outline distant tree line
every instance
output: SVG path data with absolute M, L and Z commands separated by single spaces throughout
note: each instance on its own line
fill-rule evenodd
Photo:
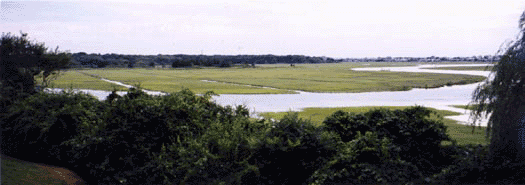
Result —
M 428 57 L 388 57 L 366 58 L 350 58 L 342 59 L 344 63 L 345 62 L 495 62 L 500 60 L 502 56 L 500 55 L 491 56 L 489 55 L 482 56 L 480 55 L 481 56 L 463 57 L 438 57 L 434 56 Z
M 88 54 L 84 52 L 81 52 L 72 54 L 72 63 L 73 67 L 105 68 L 108 67 L 126 67 L 130 68 L 137 67 L 153 67 L 157 66 L 168 67 L 187 67 L 200 66 L 231 67 L 235 65 L 250 65 L 254 66 L 256 64 L 272 64 L 281 63 L 286 64 L 309 63 L 331 63 L 342 62 L 342 59 L 337 60 L 329 57 L 313 57 L 301 55 L 288 55 L 284 56 L 268 55 L 214 55 L 210 56 L 206 55 L 185 55 L 181 54 L 177 55 L 140 55 L 100 54 Z

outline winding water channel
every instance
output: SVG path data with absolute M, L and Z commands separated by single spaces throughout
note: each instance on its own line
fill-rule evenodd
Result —
M 262 112 L 275 112 L 298 111 L 305 108 L 314 107 L 320 107 L 324 108 L 335 107 L 381 106 L 410 106 L 419 105 L 432 108 L 457 112 L 463 114 L 458 116 L 450 116 L 444 117 L 455 120 L 462 124 L 468 124 L 472 122 L 470 119 L 470 111 L 463 109 L 453 107 L 450 105 L 465 105 L 470 103 L 473 91 L 480 83 L 448 86 L 438 88 L 426 89 L 415 88 L 408 91 L 378 92 L 350 93 L 317 93 L 297 91 L 300 94 L 252 94 L 248 95 L 238 94 L 223 94 L 211 98 L 217 103 L 221 105 L 245 105 L 252 112 L 252 116 Z M 358 71 L 377 71 L 386 70 L 394 72 L 418 72 L 475 75 L 489 77 L 490 71 L 441 70 L 425 69 L 423 68 L 442 67 L 488 66 L 492 64 L 456 64 L 454 65 L 424 65 L 404 67 L 357 68 L 351 69 Z M 109 91 L 93 90 L 81 89 L 83 90 L 76 90 L 91 94 L 102 100 L 106 98 L 110 93 Z M 102 79 L 106 81 L 127 87 L 132 87 L 132 86 L 109 80 Z M 161 95 L 165 93 L 153 91 L 145 91 L 146 93 L 154 95 Z M 483 119 L 478 123 L 482 126 L 487 126 L 487 120 Z M 61 89 L 47 89 L 56 92 Z M 122 96 L 127 92 L 117 92 Z M 211 80 L 210 83 L 216 83 Z

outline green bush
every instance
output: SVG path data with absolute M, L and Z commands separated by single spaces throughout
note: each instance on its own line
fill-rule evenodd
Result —
M 197 96 L 188 90 L 161 97 L 150 96 L 137 89 L 131 89 L 125 96 L 112 96 L 112 100 L 100 101 L 88 95 L 71 93 L 59 94 L 40 93 L 19 102 L 10 108 L 6 115 L 1 117 L 3 134 L 2 151 L 12 156 L 16 156 L 29 161 L 58 165 L 73 170 L 90 184 L 168 184 L 185 182 L 192 183 L 198 182 L 215 183 L 224 182 L 229 184 L 241 181 L 242 176 L 252 171 L 257 171 L 257 167 L 247 162 L 259 145 L 258 141 L 270 127 L 262 122 L 249 121 L 249 111 L 244 107 L 223 107 L 209 101 L 213 93 L 208 93 L 203 96 Z
M 401 110 L 392 111 L 387 109 L 377 109 L 361 114 L 352 114 L 340 111 L 336 112 L 325 119 L 324 124 L 326 128 L 339 134 L 344 142 L 354 139 L 358 131 L 362 133 L 367 131 L 374 132 L 381 138 L 385 137 L 390 138 L 395 145 L 400 147 L 402 151 L 400 155 L 402 159 L 415 164 L 421 169 L 425 169 L 430 174 L 437 172 L 442 168 L 441 162 L 445 159 L 440 154 L 440 143 L 445 140 L 452 140 L 446 133 L 446 128 L 441 120 L 436 121 L 429 118 L 432 111 L 423 107 L 417 106 Z
M 433 183 L 445 183 L 457 181 L 477 182 L 459 178 L 449 178 L 455 175 L 472 177 L 477 173 L 487 173 L 487 171 L 476 171 L 479 162 L 470 158 L 477 155 L 462 156 L 463 147 L 444 148 L 438 144 L 447 138 L 441 122 L 428 119 L 430 111 L 420 107 L 409 108 L 401 111 L 375 110 L 362 114 L 353 114 L 337 112 L 326 118 L 324 127 L 318 127 L 307 120 L 299 119 L 297 114 L 290 114 L 277 121 L 251 121 L 246 107 L 220 106 L 210 101 L 212 92 L 199 97 L 187 89 L 167 96 L 150 96 L 137 89 L 131 89 L 125 96 L 113 96 L 109 101 L 100 101 L 88 95 L 71 93 L 57 94 L 39 93 L 15 104 L 0 119 L 3 131 L 2 150 L 14 156 L 26 155 L 26 160 L 34 161 L 37 156 L 41 162 L 65 167 L 75 172 L 90 184 L 274 184 L 369 183 L 430 183 L 421 176 L 427 176 L 437 170 L 439 174 L 430 177 Z M 479 182 L 492 182 L 489 177 Z M 514 168 L 499 168 L 511 172 Z M 513 177 L 518 177 L 520 173 L 513 173 Z M 37 155 L 25 151 L 36 151 Z
M 421 179 L 422 175 L 416 166 L 401 159 L 399 154 L 401 150 L 398 146 L 394 145 L 388 137 L 379 138 L 377 134 L 372 132 L 366 132 L 365 135 L 361 135 L 361 132 L 357 132 L 357 136 L 354 140 L 344 143 L 337 155 L 328 162 L 324 167 L 317 170 L 311 178 L 312 184 L 395 184 L 408 183 L 412 181 Z
M 494 164 L 489 161 L 488 154 L 489 150 L 488 146 L 478 145 L 469 145 L 459 146 L 453 145 L 448 147 L 451 149 L 451 156 L 454 160 L 452 164 L 442 169 L 441 172 L 432 176 L 432 184 L 460 184 L 458 183 L 466 184 L 525 184 L 524 172 L 525 164 L 521 163 L 510 163 L 510 161 L 504 162 L 500 164 Z
M 334 137 L 313 124 L 312 122 L 298 118 L 297 113 L 285 115 L 281 120 L 270 123 L 272 127 L 265 135 L 256 151 L 256 156 L 249 161 L 259 168 L 259 175 L 252 174 L 246 175 L 243 184 L 303 184 L 313 173 L 316 170 L 329 160 L 337 151 L 337 141 Z
M 182 184 L 186 183 L 191 184 L 218 184 L 222 183 L 229 184 L 241 184 L 244 175 L 251 172 L 258 173 L 258 167 L 247 161 L 255 154 L 258 141 L 261 137 L 263 132 L 259 132 L 259 129 L 264 130 L 261 123 L 251 122 L 243 116 L 237 116 L 233 122 L 229 123 L 222 123 L 218 121 L 213 122 L 204 134 L 200 137 L 183 141 L 179 139 L 173 144 L 169 146 L 163 147 L 162 151 L 155 160 L 157 165 L 162 165 L 162 175 L 165 179 L 164 184 Z
M 489 174 L 479 172 L 484 172 L 484 162 L 487 150 L 487 147 L 477 146 L 473 145 L 469 145 L 461 146 L 452 145 L 447 147 L 450 152 L 449 154 L 454 160 L 453 164 L 446 167 L 442 169 L 440 173 L 433 175 L 433 183 L 457 183 L 479 183 L 485 184 L 485 181 Z M 476 176 L 472 176 L 475 172 Z M 469 176 L 468 174 L 472 174 Z
M 102 103 L 92 96 L 84 94 L 67 92 L 60 94 L 54 94 L 41 92 L 17 102 L 11 106 L 5 116 L 0 117 L 0 121 L 2 126 L 2 152 L 7 155 L 14 156 L 21 159 L 37 162 L 57 162 L 62 163 L 66 161 L 67 157 L 64 152 L 67 149 L 61 144 L 65 141 L 75 136 L 80 131 L 79 126 L 87 120 L 92 120 L 96 119 L 97 114 L 103 108 Z
M 363 114 L 358 114 L 345 112 L 341 110 L 339 110 L 324 119 L 323 123 L 327 130 L 337 132 L 335 133 L 339 134 L 343 142 L 347 142 L 353 140 L 357 136 L 357 132 L 365 133 L 367 131 L 371 131 L 376 125 L 370 125 L 369 118 Z
M 79 135 L 66 143 L 73 148 L 70 153 L 75 163 L 84 165 L 75 167 L 91 178 L 97 179 L 96 184 L 153 184 L 189 182 L 201 181 L 210 183 L 214 181 L 234 182 L 235 178 L 240 179 L 243 170 L 249 167 L 243 157 L 233 159 L 232 156 L 244 156 L 251 152 L 249 142 L 258 126 L 248 120 L 248 110 L 241 106 L 234 109 L 228 106 L 223 107 L 211 102 L 211 93 L 201 96 L 197 96 L 187 89 L 167 96 L 150 96 L 136 89 L 130 89 L 129 93 L 110 101 L 106 101 L 108 107 L 104 112 L 100 112 L 100 122 L 87 125 Z M 232 136 L 224 139 L 226 134 Z M 225 173 L 227 178 L 221 178 Z

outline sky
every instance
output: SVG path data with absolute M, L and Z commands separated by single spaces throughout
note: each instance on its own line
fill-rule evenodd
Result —
M 59 45 L 59 50 L 73 52 L 152 55 L 163 54 L 246 55 L 290 55 L 323 56 L 337 58 L 412 57 L 466 57 L 484 55 L 494 55 L 509 42 L 516 39 L 519 32 L 519 19 L 525 8 L 525 0 L 396 0 L 323 1 L 293 0 L 280 1 L 274 0 L 216 1 L 193 0 L 181 2 L 177 1 L 143 0 L 37 1 L 1 0 L 0 27 L 1 32 L 20 35 L 20 31 L 27 33 L 30 39 L 43 43 L 52 50 Z

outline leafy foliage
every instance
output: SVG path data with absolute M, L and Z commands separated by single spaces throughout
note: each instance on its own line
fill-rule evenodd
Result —
M 173 144 L 162 148 L 160 155 L 156 158 L 156 162 L 164 167 L 162 173 L 165 183 L 194 183 L 198 182 L 204 184 L 224 183 L 229 184 L 240 184 L 243 175 L 252 172 L 257 173 L 257 167 L 248 163 L 248 159 L 254 155 L 258 138 L 262 135 L 261 131 L 265 126 L 261 123 L 248 121 L 247 117 L 238 114 L 231 117 L 232 122 L 228 122 L 212 121 L 204 134 L 199 137 L 195 137 L 183 139 L 178 137 Z
M 401 159 L 399 155 L 401 149 L 392 143 L 390 139 L 385 137 L 380 139 L 376 133 L 370 132 L 366 132 L 364 136 L 358 131 L 354 140 L 344 143 L 336 156 L 322 168 L 314 173 L 312 180 L 316 184 L 374 184 L 378 183 L 383 184 L 396 184 L 407 183 L 422 178 L 422 175 L 416 166 Z
M 454 160 L 452 164 L 442 169 L 440 173 L 434 174 L 431 178 L 431 184 L 456 184 L 460 183 L 467 184 L 521 184 L 525 183 L 523 167 L 525 167 L 524 163 L 515 163 L 510 160 L 504 161 L 499 164 L 495 164 L 491 161 L 489 153 L 490 149 L 490 146 L 476 145 L 470 145 L 458 146 L 454 145 L 448 147 L 449 154 Z
M 324 124 L 328 129 L 337 133 L 341 136 L 343 142 L 347 142 L 355 139 L 357 132 L 365 133 L 366 131 L 375 132 L 381 138 L 390 138 L 395 145 L 400 147 L 403 152 L 401 152 L 402 159 L 417 164 L 418 168 L 434 171 L 440 170 L 438 166 L 434 166 L 439 164 L 440 156 L 437 155 L 441 141 L 447 140 L 451 140 L 446 133 L 446 128 L 441 121 L 435 121 L 428 118 L 432 111 L 423 107 L 418 106 L 400 110 L 393 111 L 386 109 L 376 109 L 363 114 L 352 114 L 340 111 L 336 112 L 325 119 Z
M 58 47 L 53 51 L 47 51 L 48 48 L 42 43 L 30 42 L 26 34 L 21 32 L 21 37 L 9 34 L 2 34 L 0 45 L 0 51 L 1 55 L 0 60 L 0 108 L 5 108 L 15 101 L 26 97 L 35 93 L 35 82 L 34 77 L 40 76 L 43 80 L 41 86 L 46 87 L 54 75 L 61 69 L 66 68 L 70 60 L 70 56 L 68 53 L 58 52 Z M 6 110 L 0 110 L 0 112 L 4 112 Z
M 40 92 L 21 101 L 19 101 L 9 107 L 9 112 L 4 116 L 0 117 L 0 121 L 2 126 L 2 152 L 8 155 L 13 156 L 25 160 L 29 160 L 37 162 L 64 162 L 66 148 L 62 146 L 62 142 L 74 137 L 81 132 L 80 128 L 82 124 L 89 124 L 89 121 L 93 121 L 97 120 L 97 115 L 103 108 L 103 104 L 95 98 L 89 95 L 83 94 L 77 94 L 70 92 L 66 92 L 62 94 L 53 94 Z
M 256 156 L 251 160 L 255 165 L 259 167 L 260 176 L 251 176 L 248 181 L 244 181 L 243 184 L 303 184 L 312 175 L 314 171 L 320 167 L 333 155 L 337 152 L 337 143 L 338 139 L 334 139 L 333 135 L 323 132 L 322 128 L 316 127 L 312 122 L 298 118 L 297 112 L 285 116 L 280 120 L 271 123 L 273 127 L 264 135 L 256 152 Z
M 505 49 L 504 54 L 492 70 L 495 79 L 481 84 L 475 91 L 473 97 L 473 103 L 479 105 L 472 114 L 476 120 L 482 116 L 492 113 L 487 126 L 486 138 L 491 140 L 490 149 L 491 160 L 493 164 L 499 164 L 504 161 L 509 160 L 517 162 L 521 162 L 525 161 L 525 147 L 520 143 L 523 139 L 523 125 L 525 122 L 525 99 L 523 95 L 525 92 L 525 65 L 524 61 L 525 57 L 525 12 L 523 12 L 520 19 L 520 34 L 517 40 L 509 45 L 508 49 Z
M 229 110 L 209 102 L 210 95 L 199 97 L 187 90 L 167 96 L 157 97 L 148 95 L 137 89 L 131 89 L 126 95 L 109 102 L 110 106 L 101 114 L 102 120 L 99 127 L 88 129 L 84 133 L 66 143 L 73 147 L 72 158 L 81 164 L 85 164 L 93 170 L 98 171 L 93 177 L 101 180 L 104 175 L 112 178 L 96 183 L 115 183 L 120 181 L 132 184 L 157 181 L 162 177 L 148 176 L 158 169 L 153 160 L 160 153 L 163 147 L 187 147 L 191 143 L 202 136 L 213 122 L 227 123 L 230 118 L 241 116 L 246 116 L 246 114 L 238 115 Z M 194 145 L 191 151 L 199 148 Z M 236 111 L 240 113 L 246 112 Z
M 285 184 L 378 183 L 383 184 L 396 183 L 416 184 L 423 183 L 488 182 L 500 182 L 496 176 L 488 176 L 484 179 L 467 180 L 478 173 L 487 174 L 493 173 L 487 166 L 480 149 L 464 148 L 456 146 L 444 147 L 434 140 L 445 139 L 444 129 L 438 122 L 427 119 L 430 112 L 420 106 L 397 111 L 378 109 L 362 114 L 335 113 L 326 119 L 324 127 L 318 127 L 308 120 L 299 119 L 297 113 L 288 115 L 277 121 L 251 120 L 245 107 L 220 106 L 210 101 L 212 92 L 199 97 L 187 89 L 167 96 L 149 96 L 139 89 L 130 89 L 125 96 L 114 95 L 111 100 L 99 101 L 89 95 L 67 92 L 60 94 L 38 93 L 14 104 L 5 116 L 0 117 L 4 132 L 2 146 L 3 151 L 14 156 L 26 155 L 27 160 L 46 162 L 73 170 L 90 184 Z M 519 178 L 521 174 L 518 164 L 493 167 L 509 174 L 506 178 Z M 36 160 L 34 153 L 29 154 L 24 151 L 34 151 L 40 157 Z
M 365 133 L 367 131 L 371 131 L 374 126 L 369 124 L 368 117 L 363 114 L 350 113 L 339 110 L 335 112 L 331 115 L 325 118 L 325 121 L 322 122 L 326 126 L 327 130 L 333 131 L 340 135 L 343 142 L 347 142 L 353 140 L 357 136 L 357 132 Z

